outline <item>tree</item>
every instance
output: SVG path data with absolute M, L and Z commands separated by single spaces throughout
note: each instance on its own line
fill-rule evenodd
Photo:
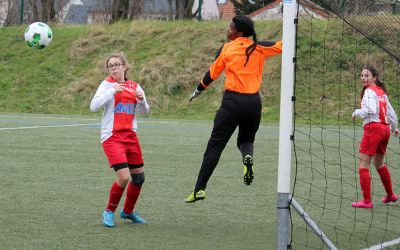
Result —
M 231 0 L 235 8 L 236 12 L 237 15 L 241 14 L 246 15 L 250 14 L 255 11 L 265 6 L 270 3 L 274 2 L 274 0 Z
M 29 1 L 29 7 L 31 10 L 31 14 L 29 23 L 30 22 L 36 22 L 40 20 L 39 16 L 39 12 L 38 7 L 36 1 L 31 1 L 33 0 Z
M 114 0 L 112 4 L 112 20 L 110 21 L 124 20 L 128 19 L 129 2 L 131 2 L 128 0 Z
M 137 19 L 142 13 L 142 12 L 144 5 L 144 0 L 133 0 L 133 1 L 130 14 L 129 17 L 130 20 Z
M 20 9 L 20 2 L 18 1 L 19 2 L 12 0 L 6 0 L 7 4 L 6 3 L 7 8 L 5 22 L 4 21 L 4 26 L 8 26 L 12 25 L 17 24 L 19 23 Z
M 54 0 L 42 0 L 42 11 L 43 19 L 41 19 L 45 22 L 54 21 L 56 13 L 54 7 Z
M 176 19 L 191 19 L 194 17 L 192 13 L 192 9 L 194 4 L 194 0 L 176 0 Z

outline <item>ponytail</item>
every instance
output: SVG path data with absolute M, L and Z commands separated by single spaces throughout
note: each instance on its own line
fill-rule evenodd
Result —
M 244 65 L 244 67 L 246 66 L 250 56 L 254 51 L 256 49 L 257 43 L 257 38 L 255 30 L 252 35 L 253 37 L 253 44 L 246 48 L 246 61 Z
M 233 18 L 232 17 L 232 21 L 235 25 L 236 29 L 238 32 L 242 32 L 244 37 L 247 37 L 252 36 L 253 38 L 253 44 L 246 48 L 245 55 L 246 53 L 246 61 L 244 65 L 244 67 L 246 66 L 249 59 L 251 55 L 255 50 L 257 45 L 257 36 L 254 27 L 254 23 L 252 19 L 247 16 L 243 15 L 238 15 Z

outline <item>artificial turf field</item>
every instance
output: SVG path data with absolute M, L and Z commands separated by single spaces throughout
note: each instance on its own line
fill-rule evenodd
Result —
M 187 205 L 184 200 L 191 192 L 196 180 L 204 151 L 212 129 L 212 121 L 167 120 L 139 118 L 138 134 L 144 155 L 146 179 L 136 209 L 149 224 L 139 225 L 121 219 L 116 215 L 115 228 L 107 228 L 102 225 L 101 217 L 108 199 L 109 189 L 115 178 L 114 172 L 109 168 L 100 144 L 100 117 L 15 114 L 1 113 L 0 120 L 0 249 L 249 249 L 276 249 L 276 226 L 278 143 L 279 130 L 277 125 L 262 124 L 256 136 L 255 149 L 255 180 L 249 187 L 243 184 L 241 157 L 236 147 L 236 132 L 229 142 L 212 177 L 208 183 L 206 200 Z M 314 178 L 312 186 L 335 185 L 345 196 L 329 196 L 330 189 L 325 189 L 325 195 L 314 189 L 313 201 L 326 205 L 326 210 L 310 207 L 305 202 L 309 197 L 308 185 L 296 187 L 296 196 L 310 215 L 327 220 L 317 222 L 327 229 L 328 236 L 341 241 L 340 246 L 345 249 L 359 249 L 396 238 L 399 204 L 384 206 L 377 202 L 383 191 L 376 173 L 372 173 L 374 189 L 380 194 L 374 196 L 376 206 L 373 211 L 357 210 L 350 207 L 351 201 L 359 197 L 359 190 L 354 190 L 357 180 L 356 171 L 345 169 L 347 177 L 340 183 L 334 178 Z M 325 249 L 322 243 L 304 224 L 298 215 L 292 210 L 293 249 Z M 354 226 L 353 220 L 369 222 L 381 229 L 377 231 L 364 225 Z M 399 167 L 392 169 L 395 190 L 397 190 Z M 316 175 L 303 170 L 297 173 L 298 177 Z M 333 204 L 340 204 L 342 210 L 338 213 L 331 209 Z M 297 144 L 307 149 L 307 141 L 299 138 Z M 326 142 L 337 140 L 337 133 L 326 137 Z M 348 145 L 350 153 L 355 144 L 349 140 Z M 331 175 L 338 171 L 325 169 Z M 400 249 L 398 243 L 389 249 Z M 334 228 L 326 227 L 333 220 Z M 332 153 L 328 158 L 338 158 Z M 318 165 L 315 161 L 314 166 L 318 172 Z M 123 197 L 117 212 L 123 204 Z M 348 161 L 356 161 L 345 156 Z M 320 147 L 320 151 L 327 149 Z
M 116 228 L 107 228 L 102 225 L 101 216 L 107 202 L 109 189 L 115 178 L 114 172 L 109 168 L 100 144 L 100 118 L 17 114 L 0 114 L 0 160 L 1 164 L 0 187 L 0 248 L 5 249 L 208 249 L 273 249 L 276 245 L 276 184 L 278 145 L 278 129 L 274 126 L 260 126 L 255 145 L 255 181 L 250 187 L 243 184 L 241 158 L 236 146 L 236 133 L 227 146 L 213 175 L 208 184 L 206 200 L 190 204 L 184 202 L 194 185 L 212 126 L 212 121 L 192 121 L 140 119 L 138 134 L 144 155 L 146 179 L 136 209 L 148 221 L 148 225 L 137 225 L 116 217 Z M 122 207 L 123 198 L 117 211 Z

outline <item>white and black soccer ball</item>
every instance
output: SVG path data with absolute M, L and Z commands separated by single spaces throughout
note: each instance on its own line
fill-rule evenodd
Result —
M 25 31 L 24 37 L 26 42 L 27 42 L 28 46 L 35 48 L 42 49 L 48 46 L 52 40 L 53 36 L 53 33 L 50 27 L 46 24 L 42 22 L 37 22 L 30 24 Z

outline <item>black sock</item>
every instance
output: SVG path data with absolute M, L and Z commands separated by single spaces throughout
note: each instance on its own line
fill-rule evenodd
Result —
M 245 142 L 240 144 L 239 149 L 241 151 L 242 157 L 243 157 L 247 155 L 253 156 L 253 143 L 249 142 Z

